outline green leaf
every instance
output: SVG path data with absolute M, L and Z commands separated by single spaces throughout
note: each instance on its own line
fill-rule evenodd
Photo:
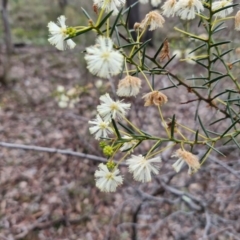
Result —
M 232 7 L 238 6 L 240 4 L 232 4 L 227 6 L 226 6 L 215 11 L 213 11 L 213 15 L 219 12 Z
M 226 157 L 224 154 L 212 146 L 208 143 L 205 144 L 208 145 L 210 148 L 218 153 L 223 156 Z
M 126 13 L 132 8 L 139 3 L 137 0 L 136 2 L 123 11 L 122 15 L 124 15 Z
M 95 26 L 100 29 L 104 24 L 107 20 L 109 17 L 110 19 L 110 17 L 113 12 L 113 10 L 109 12 L 102 20 L 98 25 L 99 26 Z
M 235 143 L 240 150 L 240 146 L 236 139 L 232 136 L 232 139 Z
M 208 80 L 208 77 L 193 77 L 192 78 L 188 78 L 185 80 Z
M 117 40 L 119 47 L 120 45 L 120 40 L 118 28 L 116 26 L 115 31 Z M 119 48 L 121 48 L 120 46 Z
M 127 15 L 125 22 L 125 26 L 124 24 L 125 28 L 128 28 L 128 25 L 130 14 L 132 11 L 131 12 L 132 8 L 131 6 L 128 8 Z M 123 14 L 124 14 L 124 13 L 123 12 Z
M 198 119 L 202 129 L 207 137 L 209 138 L 208 132 L 206 130 L 203 124 L 199 115 L 198 114 Z
M 228 27 L 224 27 L 220 28 L 214 31 L 213 34 L 217 33 L 218 32 L 227 28 Z
M 116 17 L 114 22 L 111 28 L 110 34 L 110 38 L 111 37 L 114 31 L 119 19 L 121 16 L 121 15 L 123 8 L 121 8 L 117 16 Z
M 202 160 L 206 157 L 211 150 L 213 148 L 209 147 L 205 154 L 203 155 L 199 161 L 201 164 L 201 165 L 207 160 L 205 159 L 204 161 L 200 161 Z
M 198 140 L 198 138 L 199 130 L 197 130 L 195 136 L 195 144 Z
M 155 77 L 154 73 L 151 77 L 151 81 L 152 79 L 151 84 L 151 85 L 154 91 L 155 86 L 154 75 Z
M 154 59 L 156 59 L 158 55 L 162 49 L 164 45 L 164 42 L 168 39 L 166 38 L 162 43 L 155 54 L 153 58 Z
M 201 101 L 200 99 L 198 102 L 198 103 L 195 113 L 194 118 L 195 122 L 197 119 L 199 108 Z
M 175 113 L 172 118 L 171 127 L 171 139 L 175 138 L 174 137 L 175 121 Z
M 221 27 L 224 23 L 225 22 L 222 22 L 214 28 L 212 32 L 213 32 L 213 33 Z
M 224 134 L 227 134 L 230 129 L 234 126 L 236 126 L 234 125 L 240 121 L 240 119 L 237 119 L 236 121 L 232 123 L 230 127 L 228 127 L 226 131 L 221 135 L 221 139 L 222 138 L 226 135 Z
M 149 39 L 143 43 L 132 55 L 132 58 L 143 48 L 147 46 L 147 44 L 152 40 L 150 39 Z
M 210 73 L 213 73 L 219 75 L 225 75 L 223 73 L 211 70 Z
M 89 20 L 92 19 L 87 12 L 82 6 L 81 8 L 84 14 Z
M 92 30 L 94 28 L 90 27 L 89 28 L 82 30 L 78 31 L 74 37 L 75 37 L 87 32 Z M 68 37 L 64 39 L 65 41 L 69 39 L 72 39 L 73 37 Z
M 229 65 L 233 65 L 239 62 L 240 62 L 240 59 L 234 61 Z
M 128 132 L 131 134 L 134 134 L 134 131 L 120 122 L 118 120 L 118 124 L 122 127 Z
M 167 86 L 169 87 L 161 88 L 160 87 L 159 91 L 168 90 L 166 89 L 176 88 L 176 86 Z
M 240 99 L 238 96 L 237 98 L 235 98 L 224 100 L 226 102 L 232 102 L 239 101 Z
M 233 124 L 235 122 L 233 118 L 232 113 L 231 107 L 230 106 L 228 101 L 227 104 L 227 109 L 230 116 L 230 118 Z M 236 119 L 239 120 L 239 119 L 240 118 Z M 235 126 L 234 127 L 236 130 Z
M 146 48 L 143 49 L 143 50 L 141 62 L 141 66 L 144 66 L 145 60 Z
M 176 55 L 175 55 L 173 56 L 172 56 L 162 68 L 165 69 L 170 62 L 174 59 Z
M 223 75 L 215 78 L 209 81 L 202 85 L 204 86 L 209 84 L 213 84 L 212 83 L 217 81 L 223 78 L 228 77 L 228 74 L 224 75 Z
M 238 133 L 233 136 L 231 136 L 231 138 L 226 142 L 222 144 L 225 145 L 232 141 L 233 140 L 232 137 L 237 137 L 240 133 L 239 131 Z
M 140 44 L 138 43 L 132 43 L 124 45 L 123 45 L 118 48 L 124 48 L 136 45 Z
M 157 141 L 160 142 L 156 145 L 155 145 L 153 149 L 151 149 L 151 153 L 158 148 L 159 148 L 159 147 L 163 142 L 160 140 Z
M 209 89 L 207 87 L 199 86 L 191 86 L 191 88 L 196 89 Z
M 121 139 L 121 136 L 119 132 L 116 124 L 114 119 L 112 119 L 112 124 L 119 139 Z
M 194 49 L 190 52 L 187 54 L 190 54 L 196 51 L 204 46 L 206 46 L 206 43 L 203 43 L 203 44 Z
M 210 61 L 214 63 L 216 60 L 220 59 L 225 55 L 232 51 L 233 50 L 235 49 L 231 49 L 229 50 L 228 50 L 224 52 L 219 56 L 218 56 L 212 60 Z M 214 55 L 215 55 L 215 54 L 214 53 Z
M 215 43 L 211 45 L 210 44 L 210 48 L 214 47 L 225 44 L 231 43 L 231 41 L 222 41 L 220 42 Z
M 223 120 L 227 119 L 227 117 L 222 118 L 218 119 L 213 122 L 209 124 L 209 126 L 214 125 L 214 124 Z
M 207 132 L 217 136 L 218 136 L 222 135 L 218 133 L 213 131 L 207 130 Z
M 177 89 L 178 87 L 173 81 L 171 78 L 171 77 L 168 73 L 167 76 L 170 81 L 173 85 L 173 87 L 174 85 Z
M 198 64 L 207 69 L 208 69 L 208 66 L 207 66 L 199 61 L 200 60 L 192 60 L 194 61 Z
M 202 18 L 200 18 L 200 20 L 198 24 L 198 29 L 200 27 L 203 22 Z

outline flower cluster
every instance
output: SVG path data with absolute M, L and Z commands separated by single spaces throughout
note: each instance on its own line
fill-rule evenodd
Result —
M 181 19 L 186 20 L 190 20 L 195 18 L 197 12 L 197 14 L 199 14 L 204 11 L 203 1 L 199 0 L 166 0 L 164 4 L 163 4 L 161 8 L 163 12 L 161 13 L 165 16 L 168 17 L 176 15 L 180 17 Z M 212 10 L 216 12 L 214 15 L 216 17 L 224 18 L 229 15 L 233 12 L 233 8 L 231 5 L 233 4 L 232 0 L 220 0 L 212 3 Z
M 65 16 L 59 16 L 57 24 L 51 21 L 48 25 L 50 36 L 48 40 L 53 45 L 60 50 L 64 50 L 68 48 L 73 49 L 76 45 L 71 38 L 91 30 L 97 33 L 95 44 L 87 47 L 84 52 L 85 56 L 86 66 L 90 73 L 99 77 L 101 82 L 103 78 L 109 79 L 113 85 L 114 83 L 111 78 L 121 73 L 124 77 L 119 81 L 116 93 L 119 97 L 137 97 L 143 84 L 141 79 L 145 79 L 150 91 L 146 94 L 141 96 L 144 100 L 144 106 L 149 107 L 156 106 L 164 126 L 165 135 L 169 136 L 169 141 L 179 144 L 174 138 L 170 138 L 177 122 L 174 120 L 167 125 L 160 107 L 168 102 L 168 97 L 160 91 L 155 89 L 155 87 L 148 79 L 148 75 L 155 75 L 154 71 L 148 71 L 148 63 L 144 64 L 144 54 L 142 40 L 141 38 L 147 30 L 155 30 L 164 26 L 165 20 L 163 16 L 170 17 L 177 16 L 186 20 L 194 19 L 196 15 L 200 15 L 204 10 L 204 4 L 202 0 L 166 0 L 161 8 L 161 12 L 157 10 L 151 11 L 147 14 L 140 23 L 135 23 L 134 28 L 137 34 L 137 43 L 133 42 L 132 38 L 127 38 L 123 36 L 123 40 L 127 40 L 127 45 L 122 44 L 121 40 L 117 34 L 117 39 L 113 39 L 114 28 L 118 29 L 118 23 L 111 28 L 110 23 L 110 18 L 103 18 L 105 12 L 112 12 L 112 15 L 117 15 L 120 8 L 124 6 L 127 0 L 93 0 L 94 6 L 94 11 L 98 17 L 97 21 L 93 20 L 89 20 L 89 26 L 67 27 L 65 23 L 66 19 Z M 100 163 L 95 173 L 96 185 L 102 192 L 114 192 L 119 185 L 123 184 L 123 179 L 119 167 L 120 163 L 124 160 L 128 167 L 128 171 L 132 174 L 134 180 L 144 183 L 150 182 L 154 175 L 159 174 L 161 162 L 160 154 L 162 150 L 156 150 L 164 138 L 160 137 L 152 137 L 136 127 L 133 123 L 129 121 L 126 117 L 131 105 L 123 100 L 113 100 L 107 92 L 99 97 L 100 104 L 96 108 L 96 114 L 95 118 L 89 121 L 89 131 L 98 141 L 104 155 L 107 159 L 107 164 Z M 187 141 L 171 156 L 179 158 L 172 166 L 177 173 L 182 169 L 183 165 L 188 164 L 188 174 L 196 172 L 200 169 L 200 163 L 198 157 L 183 149 L 184 145 Z M 57 90 L 56 96 L 60 107 L 73 107 L 78 100 L 78 92 L 74 88 L 67 91 L 60 85 Z M 232 0 L 221 0 L 213 3 L 210 9 L 216 17 L 224 17 L 232 12 Z M 167 38 L 155 56 L 159 55 L 160 62 L 171 59 L 170 45 Z M 157 141 L 155 145 L 146 153 L 142 154 L 136 154 L 129 156 L 144 140 Z M 195 63 L 196 57 L 191 49 L 186 49 L 187 55 L 185 60 L 190 63 Z M 235 18 L 235 29 L 240 30 L 240 18 L 238 13 Z M 155 8 L 161 4 L 161 0 L 150 0 L 151 3 Z M 118 162 L 114 162 L 117 153 L 124 156 Z M 128 68 L 128 64 L 132 65 L 137 69 Z M 147 0 L 140 0 L 141 3 L 145 3 L 150 2 Z M 156 68 L 156 73 L 161 68 Z M 126 121 L 126 126 L 121 122 Z M 130 53 L 127 51 L 132 47 Z
M 147 159 L 141 155 L 138 156 L 132 155 L 126 162 L 128 166 L 129 170 L 129 172 L 133 174 L 133 178 L 137 181 L 143 182 L 150 182 L 152 179 L 152 174 L 156 174 L 155 175 L 159 173 L 159 164 L 161 163 L 161 159 L 160 157 L 156 157 L 151 159 Z M 112 192 L 116 191 L 116 187 L 122 184 L 123 182 L 123 178 L 120 174 L 119 176 L 120 170 L 116 167 L 112 168 L 114 169 L 109 169 L 108 166 L 103 163 L 99 164 L 99 171 L 98 169 L 95 173 L 96 182 L 96 185 L 101 191 L 106 192 Z
M 126 115 L 127 110 L 129 110 L 131 105 L 132 104 L 126 103 L 122 101 L 115 101 L 110 97 L 108 93 L 105 94 L 100 97 L 101 104 L 97 106 L 97 107 L 98 114 L 95 120 L 89 121 L 89 125 L 90 124 L 96 125 L 94 126 L 89 128 L 91 134 L 95 134 L 95 138 L 98 140 L 102 138 L 107 138 L 109 133 L 112 133 L 113 131 L 109 125 L 112 119 L 116 119 L 116 118 L 120 119 Z

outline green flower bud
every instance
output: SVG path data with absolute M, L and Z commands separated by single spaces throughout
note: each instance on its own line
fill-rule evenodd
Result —
M 100 148 L 102 148 L 103 149 L 106 145 L 107 147 L 107 143 L 103 141 L 102 140 L 99 144 Z
M 107 162 L 106 166 L 108 167 L 109 171 L 113 170 L 115 167 L 116 165 L 117 164 L 112 161 L 108 161 L 110 162 Z
M 76 35 L 76 29 L 72 27 L 68 27 L 70 28 L 67 28 L 66 33 L 69 37 L 75 37 Z
M 105 146 L 103 149 L 103 154 L 108 157 L 112 156 L 113 152 L 114 152 L 112 147 L 110 146 Z

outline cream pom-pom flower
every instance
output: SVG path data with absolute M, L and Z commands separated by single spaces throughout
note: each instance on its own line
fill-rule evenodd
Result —
M 108 167 L 104 164 L 102 163 L 98 165 L 99 169 L 100 170 L 96 170 L 95 174 L 96 180 L 96 185 L 101 191 L 106 192 L 115 192 L 117 187 L 123 183 L 123 179 L 121 175 L 118 174 L 120 173 L 119 169 L 115 168 L 111 171 L 109 171 Z
M 176 5 L 175 7 L 175 11 L 176 13 L 181 19 L 186 20 L 190 20 L 195 18 L 197 12 L 198 14 L 204 10 L 204 8 L 202 2 L 199 0 L 179 0 Z
M 86 52 L 85 59 L 87 63 L 87 67 L 89 71 L 93 74 L 103 78 L 109 78 L 114 75 L 116 75 L 121 72 L 123 65 L 124 56 L 118 51 L 113 49 L 113 43 L 111 39 L 106 37 L 100 36 L 99 36 L 96 41 L 96 45 L 86 48 Z
M 112 15 L 117 15 L 119 11 L 118 8 L 120 8 L 124 6 L 126 2 L 126 0 L 94 0 L 94 5 L 95 5 L 99 8 L 103 9 L 107 12 L 109 12 L 113 11 Z
M 129 170 L 132 174 L 133 172 L 133 176 L 136 181 L 144 182 L 148 182 L 152 180 L 152 178 L 151 174 L 158 174 L 160 166 L 159 165 L 161 161 L 161 159 L 160 157 L 156 157 L 151 159 L 147 159 L 143 156 L 142 155 L 136 156 L 137 155 L 132 155 L 130 159 L 126 160 L 127 165 L 129 166 Z
M 162 14 L 167 17 L 174 16 L 176 12 L 176 5 L 177 1 L 175 0 L 168 0 L 162 5 L 161 9 L 163 10 Z
M 96 119 L 93 120 L 88 122 L 90 124 L 96 125 L 91 127 L 90 126 L 89 130 L 91 134 L 95 134 L 95 139 L 99 140 L 100 138 L 104 138 L 108 137 L 108 134 L 113 132 L 112 131 L 112 130 L 110 126 L 109 127 L 109 122 L 102 120 L 102 118 L 98 115 L 97 114 Z
M 67 27 L 65 23 L 66 19 L 66 17 L 62 15 L 63 16 L 58 17 L 58 24 L 55 23 L 51 21 L 52 22 L 49 22 L 47 26 L 49 30 L 50 34 L 50 36 L 48 40 L 50 43 L 51 44 L 55 46 L 58 50 L 64 50 L 68 48 L 73 49 L 76 45 L 72 39 L 64 40 L 69 36 L 67 32 Z
M 119 118 L 121 119 L 123 115 L 124 116 L 126 115 L 126 111 L 129 109 L 130 109 L 131 104 L 125 103 L 124 103 L 121 101 L 115 101 L 110 97 L 108 93 L 105 94 L 100 97 L 101 104 L 97 106 L 97 110 L 100 115 L 104 120 L 105 121 L 111 121 L 111 119 Z

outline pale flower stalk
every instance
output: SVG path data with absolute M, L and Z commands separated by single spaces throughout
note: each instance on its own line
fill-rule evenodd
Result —
M 109 134 L 113 132 L 110 126 L 109 127 L 109 122 L 105 121 L 103 121 L 101 117 L 98 115 L 97 114 L 96 119 L 93 120 L 88 122 L 89 124 L 96 125 L 94 126 L 89 128 L 89 130 L 91 134 L 95 134 L 95 139 L 98 140 L 102 138 L 107 138 Z
M 152 179 L 152 174 L 158 174 L 159 172 L 160 165 L 161 161 L 161 158 L 160 157 L 156 157 L 151 159 L 147 159 L 141 155 L 138 156 L 132 155 L 130 159 L 126 160 L 126 162 L 129 167 L 129 170 L 132 174 L 133 172 L 133 177 L 136 181 L 145 182 L 150 182 Z
M 204 11 L 204 8 L 202 2 L 198 0 L 180 0 L 176 3 L 175 10 L 176 13 L 181 19 L 186 20 L 190 20 L 195 18 L 196 14 L 197 11 L 198 15 L 200 12 Z
M 185 163 L 187 164 L 189 168 L 188 170 L 188 174 L 191 174 L 199 170 L 200 166 L 200 164 L 197 156 L 193 155 L 192 153 L 185 150 L 179 149 L 170 157 L 177 157 L 178 159 L 172 166 L 176 172 L 179 172 Z
M 240 31 L 240 11 L 238 11 L 235 17 L 235 29 L 236 31 Z
M 124 6 L 126 2 L 126 0 L 94 0 L 94 5 L 95 5 L 99 8 L 104 9 L 106 13 L 113 11 L 112 15 L 117 15 L 119 11 L 118 8 L 120 8 Z
M 109 171 L 108 167 L 104 164 L 102 163 L 98 165 L 99 169 L 100 170 L 96 170 L 95 174 L 96 180 L 96 185 L 101 191 L 106 192 L 115 192 L 117 187 L 123 183 L 123 179 L 121 175 L 119 175 L 120 171 L 116 168 L 111 171 Z
M 89 71 L 93 74 L 103 78 L 109 78 L 112 76 L 119 74 L 122 70 L 124 57 L 123 56 L 119 51 L 113 49 L 113 43 L 111 39 L 106 37 L 99 36 L 96 41 L 96 45 L 86 48 L 87 55 L 86 53 L 85 58 L 85 59 L 87 63 L 87 67 Z
M 124 103 L 121 101 L 113 101 L 111 97 L 110 97 L 108 93 L 105 94 L 100 97 L 101 105 L 98 105 L 97 108 L 98 112 L 105 122 L 106 121 L 111 121 L 111 119 L 115 119 L 117 118 L 121 119 L 122 117 L 126 115 L 126 111 L 130 109 L 131 104 Z
M 51 44 L 55 46 L 58 50 L 66 50 L 67 48 L 72 49 L 76 46 L 76 45 L 73 40 L 70 39 L 66 40 L 65 39 L 70 36 L 67 33 L 67 27 L 65 23 L 66 19 L 66 17 L 62 15 L 63 16 L 58 17 L 58 24 L 55 23 L 51 21 L 52 22 L 49 22 L 47 26 L 49 30 L 50 34 L 50 36 L 48 40 L 50 43 Z

